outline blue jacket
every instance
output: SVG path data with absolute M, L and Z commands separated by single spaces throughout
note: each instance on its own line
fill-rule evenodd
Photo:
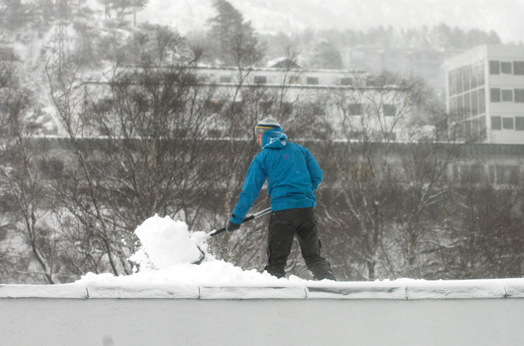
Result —
M 256 155 L 249 167 L 239 199 L 230 221 L 239 225 L 251 207 L 264 183 L 268 178 L 268 191 L 271 202 L 271 210 L 275 211 L 288 209 L 313 207 L 316 205 L 314 192 L 322 180 L 323 173 L 316 160 L 306 148 L 297 144 L 287 142 L 287 137 L 280 127 L 265 132 L 262 138 L 262 151 Z

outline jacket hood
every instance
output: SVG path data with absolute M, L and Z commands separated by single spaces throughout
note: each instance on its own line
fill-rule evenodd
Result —
M 287 142 L 287 137 L 281 128 L 279 127 L 265 132 L 262 138 L 262 149 L 271 148 L 276 149 L 280 149 L 286 146 Z

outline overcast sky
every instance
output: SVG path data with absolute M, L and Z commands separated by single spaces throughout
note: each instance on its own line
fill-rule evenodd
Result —
M 305 29 L 307 27 L 364 30 L 381 25 L 386 27 L 390 25 L 397 29 L 435 25 L 443 22 L 452 27 L 460 27 L 466 29 L 476 28 L 485 31 L 495 30 L 504 43 L 524 43 L 524 0 L 230 0 L 231 4 L 241 11 L 246 20 L 250 20 L 258 32 L 282 32 L 290 33 Z M 150 0 L 148 7 L 139 14 L 139 19 L 161 24 L 168 24 L 176 27 L 182 32 L 193 29 L 204 29 L 206 20 L 215 14 L 211 0 Z

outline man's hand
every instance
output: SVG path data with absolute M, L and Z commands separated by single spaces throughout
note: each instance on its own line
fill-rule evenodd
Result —
M 239 224 L 234 223 L 230 221 L 229 220 L 226 227 L 226 231 L 228 232 L 232 232 L 235 231 L 239 229 L 241 225 Z

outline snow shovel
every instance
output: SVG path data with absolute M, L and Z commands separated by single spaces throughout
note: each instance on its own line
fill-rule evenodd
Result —
M 271 212 L 271 208 L 267 208 L 267 209 L 261 211 L 245 218 L 244 219 L 241 224 L 250 221 L 259 217 L 267 214 Z M 207 234 L 204 239 L 205 240 L 209 239 L 209 238 L 226 231 L 226 227 L 225 227 L 218 230 L 215 230 Z M 203 252 L 199 246 L 196 247 L 200 250 L 201 254 L 200 258 L 196 261 L 191 264 L 201 264 L 205 257 L 205 253 Z

